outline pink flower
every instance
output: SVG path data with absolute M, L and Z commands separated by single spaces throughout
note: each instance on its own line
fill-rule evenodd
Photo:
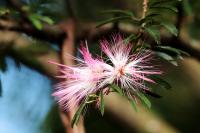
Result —
M 86 47 L 81 47 L 80 52 L 84 59 L 80 59 L 73 57 L 77 62 L 78 60 L 78 65 L 74 66 L 68 66 L 52 62 L 50 62 L 60 66 L 62 68 L 60 69 L 61 75 L 57 77 L 66 79 L 60 83 L 56 85 L 56 90 L 53 94 L 57 99 L 60 104 L 67 110 L 69 110 L 80 104 L 88 95 L 97 93 L 97 91 L 102 91 L 106 94 L 109 93 L 109 88 L 105 88 L 110 84 L 117 84 L 123 91 L 127 96 L 131 96 L 133 91 L 147 90 L 149 89 L 145 86 L 145 82 L 156 83 L 148 77 L 151 75 L 155 75 L 163 73 L 157 69 L 151 64 L 152 58 L 152 52 L 143 50 L 141 50 L 135 54 L 132 53 L 132 48 L 131 44 L 125 44 L 123 40 L 120 35 L 116 35 L 118 36 L 113 37 L 113 42 L 111 43 L 106 40 L 102 40 L 100 43 L 101 45 L 101 49 L 107 57 L 103 61 L 102 57 L 96 58 L 92 57 L 88 49 L 87 44 Z
M 149 89 L 145 86 L 144 81 L 155 83 L 154 81 L 147 77 L 150 75 L 154 75 L 161 74 L 162 72 L 158 70 L 152 65 L 151 66 L 152 56 L 152 52 L 148 51 L 142 50 L 138 53 L 134 54 L 131 54 L 132 46 L 131 44 L 125 44 L 121 36 L 117 35 L 118 36 L 113 37 L 113 41 L 114 42 L 110 43 L 106 40 L 101 41 L 101 47 L 102 51 L 106 54 L 108 58 L 107 62 L 111 62 L 112 64 L 111 63 L 112 68 L 108 70 L 107 68 L 106 73 L 105 71 L 107 78 L 100 84 L 107 84 L 116 83 L 119 87 L 119 84 L 126 94 L 129 94 L 131 88 L 133 91 L 137 91 L 140 89 L 145 89 L 143 90 Z
M 105 67 L 111 67 L 98 59 L 94 59 L 89 52 L 87 46 L 81 48 L 80 52 L 83 56 L 83 59 L 79 59 L 74 57 L 72 57 L 80 63 L 76 66 L 68 66 L 60 64 L 53 62 L 49 62 L 55 64 L 61 67 L 60 71 L 61 75 L 56 77 L 66 79 L 60 83 L 59 82 L 56 86 L 56 90 L 53 94 L 57 99 L 60 104 L 67 110 L 69 110 L 79 105 L 84 98 L 88 95 L 92 93 L 95 93 L 100 87 L 97 85 L 100 83 L 104 76 L 103 69 Z

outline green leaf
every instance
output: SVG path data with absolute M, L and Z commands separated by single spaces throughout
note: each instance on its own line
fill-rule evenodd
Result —
M 176 36 L 178 35 L 178 31 L 174 24 L 166 22 L 162 22 L 161 25 L 162 25 L 171 33 Z
M 138 97 L 138 99 L 139 97 L 143 105 L 149 108 L 151 108 L 151 103 L 145 95 L 139 92 L 136 92 L 136 93 Z
M 109 14 L 119 14 L 131 16 L 135 16 L 134 15 L 131 11 L 119 10 L 107 10 L 102 12 L 102 13 L 106 14 L 104 13 Z
M 157 44 L 160 44 L 160 34 L 159 29 L 155 26 L 148 26 L 150 27 L 145 27 L 145 29 L 149 34 L 155 41 Z
M 44 27 L 43 26 L 38 16 L 38 15 L 33 14 L 29 16 L 29 19 L 35 27 L 39 30 L 40 30 Z
M 158 49 L 163 50 L 165 50 L 173 52 L 177 54 L 178 56 L 182 54 L 183 55 L 188 56 L 190 55 L 186 52 L 179 49 L 168 46 L 156 46 L 156 49 L 160 50 Z
M 184 59 L 181 55 L 177 55 L 177 58 L 181 60 L 185 60 Z
M 190 54 L 182 50 L 178 49 L 177 49 L 181 54 L 186 56 L 190 56 Z
M 172 88 L 170 84 L 166 81 L 164 79 L 160 78 L 157 76 L 151 76 L 151 80 L 152 78 L 157 84 L 158 82 L 158 85 L 165 89 L 171 89 Z
M 105 24 L 110 23 L 116 22 L 122 20 L 127 20 L 132 18 L 129 16 L 119 16 L 121 17 L 116 17 L 108 19 L 99 23 L 100 24 L 97 24 L 96 28 L 97 26 L 97 28 Z
M 103 117 L 104 113 L 104 109 L 105 107 L 104 102 L 104 98 L 103 91 L 101 91 L 100 94 L 100 110 Z
M 128 98 L 129 102 L 130 102 L 133 109 L 137 112 L 138 111 L 137 106 L 135 100 L 134 100 L 130 98 Z
M 143 22 L 144 22 L 148 20 L 152 20 L 152 18 L 162 15 L 158 13 L 151 13 L 146 16 L 145 17 L 145 18 L 140 21 Z
M 40 19 L 45 22 L 51 25 L 55 23 L 54 22 L 50 17 L 46 16 L 41 16 L 41 18 Z
M 179 50 L 175 48 L 168 46 L 156 46 L 156 49 L 161 50 L 165 50 L 170 51 L 179 55 L 181 54 Z
M 114 84 L 110 84 L 109 87 L 111 88 L 122 96 L 123 96 L 123 94 L 122 89 L 118 86 Z
M 10 13 L 10 10 L 4 7 L 0 7 L 0 16 L 2 16 L 6 15 Z
M 175 1 L 173 0 L 158 0 L 151 2 L 150 0 L 149 5 L 149 7 L 156 6 L 169 4 Z
M 145 27 L 149 27 L 153 26 L 157 27 L 155 26 L 160 27 L 160 21 L 153 19 L 149 19 L 145 21 Z
M 125 45 L 126 44 L 129 43 L 129 42 L 137 39 L 137 36 L 134 34 L 132 34 L 125 39 L 124 40 Z
M 166 60 L 175 66 L 178 66 L 178 64 L 174 59 L 173 57 L 165 53 L 161 52 L 156 52 L 157 55 L 162 58 Z
M 42 21 L 51 25 L 55 22 L 49 17 L 48 16 L 44 16 L 36 14 L 31 14 L 29 17 L 29 19 L 35 27 L 39 30 L 41 30 L 43 27 Z
M 147 19 L 148 18 L 157 17 L 155 16 L 160 16 L 162 14 L 156 13 L 152 13 L 148 14 L 145 18 Z
M 148 24 L 151 24 L 153 25 L 155 22 L 157 25 L 158 22 L 153 19 L 156 17 L 161 15 L 157 13 L 151 13 L 144 18 L 140 20 L 140 22 L 141 26 L 144 22 L 145 24 L 145 26 L 148 22 Z M 152 25 L 150 25 L 148 25 L 150 26 Z M 160 24 L 160 23 L 159 22 L 159 24 Z M 147 27 L 148 26 L 146 26 L 146 27 Z
M 88 99 L 88 97 L 86 97 L 86 98 L 80 105 L 78 109 L 73 117 L 71 124 L 71 128 L 72 126 L 73 128 L 74 124 L 78 124 L 78 122 L 80 118 L 82 112 L 87 103 L 86 103 Z
M 31 7 L 27 5 L 23 5 L 21 8 L 22 10 L 26 12 L 30 12 L 31 8 L 30 10 Z
M 164 5 L 161 5 L 157 6 L 151 6 L 150 9 L 156 9 L 167 10 L 177 13 L 178 12 L 177 8 L 173 6 Z

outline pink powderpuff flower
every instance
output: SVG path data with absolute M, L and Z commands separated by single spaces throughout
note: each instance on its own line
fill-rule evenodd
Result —
M 145 85 L 144 81 L 155 83 L 152 79 L 148 78 L 148 76 L 162 74 L 162 72 L 158 70 L 152 65 L 151 64 L 152 58 L 153 60 L 152 52 L 148 51 L 142 50 L 135 54 L 131 54 L 132 46 L 133 45 L 125 43 L 120 35 L 117 35 L 113 37 L 113 41 L 114 42 L 110 43 L 106 40 L 103 40 L 100 42 L 102 51 L 108 56 L 107 62 L 111 62 L 112 66 L 112 68 L 105 71 L 107 79 L 106 77 L 103 82 L 101 82 L 102 85 L 106 84 L 110 84 L 114 83 L 121 87 L 124 92 L 129 95 L 131 91 L 137 91 L 142 88 L 142 91 L 148 91 L 148 89 Z
M 91 55 L 89 51 L 87 46 L 81 48 L 80 51 L 83 57 L 83 59 L 79 59 L 74 57 L 72 57 L 80 63 L 76 66 L 68 66 L 56 63 L 57 62 L 49 62 L 57 65 L 61 67 L 60 71 L 61 75 L 56 77 L 61 78 L 65 80 L 55 86 L 56 90 L 53 94 L 61 105 L 62 105 L 64 109 L 69 110 L 79 105 L 84 98 L 88 95 L 92 93 L 94 93 L 101 88 L 97 85 L 100 83 L 104 76 L 104 68 L 108 68 L 111 67 L 99 59 L 94 59 Z
M 102 51 L 106 56 L 105 61 L 103 61 L 102 57 L 98 58 L 93 58 L 88 49 L 87 44 L 86 47 L 81 47 L 80 52 L 84 59 L 80 59 L 73 57 L 78 62 L 78 66 L 68 66 L 52 62 L 51 63 L 55 64 L 61 67 L 60 71 L 61 75 L 57 77 L 65 79 L 65 80 L 61 82 L 56 85 L 56 90 L 53 94 L 57 99 L 60 104 L 67 110 L 69 110 L 77 106 L 90 94 L 94 94 L 98 91 L 102 91 L 106 94 L 110 92 L 109 88 L 105 87 L 111 84 L 115 84 L 121 87 L 123 91 L 128 96 L 132 99 L 132 92 L 140 91 L 140 90 L 148 92 L 148 87 L 145 86 L 145 82 L 156 83 L 148 77 L 151 75 L 155 75 L 162 74 L 162 72 L 156 69 L 151 63 L 152 59 L 153 59 L 152 52 L 148 51 L 142 50 L 134 54 L 131 52 L 132 48 L 131 44 L 126 44 L 120 35 L 118 35 L 113 37 L 113 42 L 108 42 L 107 40 L 103 40 L 100 42 Z

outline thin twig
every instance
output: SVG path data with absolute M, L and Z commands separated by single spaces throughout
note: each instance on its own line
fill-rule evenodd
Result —
M 137 32 L 137 37 L 138 39 L 136 41 L 136 47 L 142 44 L 143 40 L 142 41 L 143 37 L 144 32 L 143 34 L 144 30 L 143 29 L 145 25 L 145 23 L 143 23 L 139 29 L 138 34 Z M 146 16 L 148 9 L 148 0 L 143 0 L 143 8 L 142 15 L 141 19 L 144 19 Z
M 148 0 L 144 0 L 143 3 L 143 9 L 142 18 L 145 18 L 147 12 L 148 6 Z

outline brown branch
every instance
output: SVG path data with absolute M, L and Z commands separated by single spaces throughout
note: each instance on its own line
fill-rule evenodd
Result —
M 148 7 L 148 0 L 143 0 L 143 7 L 142 18 L 145 18 L 146 16 L 147 11 Z
M 66 55 L 66 53 L 73 56 L 75 55 L 75 48 L 76 30 L 77 26 L 75 13 L 73 7 L 73 0 L 65 0 L 67 8 L 67 11 L 69 15 L 69 20 L 68 18 L 67 22 L 61 24 L 63 30 L 67 35 L 67 37 L 65 37 L 61 46 L 61 50 L 60 53 L 62 65 L 63 64 L 70 66 L 75 64 L 74 60 Z M 85 131 L 84 127 L 84 123 L 82 117 L 81 118 L 77 126 L 71 127 L 71 120 L 72 120 L 75 113 L 76 113 L 77 107 L 67 112 L 63 113 L 65 114 L 64 116 L 62 112 L 61 115 L 61 117 L 64 121 L 66 126 L 66 132 L 69 133 L 84 133 Z
M 75 64 L 74 60 L 71 57 L 67 56 L 66 57 L 66 53 L 73 56 L 75 55 L 75 32 L 76 24 L 74 19 L 69 19 L 63 26 L 64 31 L 68 34 L 68 37 L 64 39 L 63 43 L 61 47 L 61 54 L 60 52 L 61 59 L 61 63 L 66 65 L 70 66 Z M 69 111 L 70 112 L 65 112 L 61 113 L 61 117 L 65 124 L 66 130 L 67 133 L 84 133 L 84 128 L 83 119 L 80 119 L 79 124 L 77 126 L 71 127 L 71 121 L 73 117 L 76 112 L 77 108 L 75 108 Z
M 72 6 L 72 1 L 70 0 L 66 0 L 67 7 L 67 11 L 69 14 L 69 19 L 64 23 L 62 23 L 61 28 L 67 35 L 67 37 L 65 37 L 60 48 L 61 49 L 60 53 L 61 63 L 66 65 L 70 66 L 75 64 L 74 60 L 68 56 L 66 56 L 66 54 L 70 55 L 75 56 L 75 47 L 76 31 L 77 25 L 76 21 L 76 17 Z M 81 118 L 77 125 L 75 125 L 72 129 L 71 124 L 71 122 L 77 110 L 77 107 L 76 107 L 71 110 L 67 112 L 61 112 L 60 114 L 66 129 L 66 133 L 84 133 L 85 131 L 83 118 L 81 115 Z M 65 80 L 67 80 L 66 78 Z
M 26 52 L 27 53 L 22 52 L 22 49 L 27 47 L 28 46 L 33 44 L 33 42 L 29 39 L 26 38 L 15 32 L 7 31 L 0 31 L 0 48 L 5 48 L 0 50 L 8 49 L 6 50 L 8 51 L 7 55 L 12 57 L 18 60 L 29 67 L 34 69 L 41 73 L 46 75 L 49 77 L 55 77 L 53 76 L 57 75 L 57 66 L 51 65 L 47 62 L 50 60 L 57 61 L 55 62 L 60 62 L 59 56 L 58 55 L 56 51 L 50 47 L 48 49 L 47 52 L 46 52 L 39 54 L 34 54 Z M 43 44 L 43 45 L 47 45 L 47 48 L 48 46 L 47 44 Z
M 0 19 L 0 30 L 6 30 L 19 32 L 24 33 L 28 35 L 38 39 L 43 40 L 54 43 L 58 43 L 60 44 L 66 36 L 66 34 L 61 30 L 60 26 L 56 26 L 46 25 L 48 24 L 44 25 L 44 26 L 42 30 L 38 30 L 33 26 L 30 24 L 26 22 L 17 23 L 16 21 L 12 20 L 8 20 Z
M 136 35 L 137 35 L 137 39 L 138 38 L 135 43 L 136 45 L 136 47 L 141 45 L 143 42 L 144 37 L 142 36 L 144 36 L 144 32 L 143 28 L 145 27 L 146 23 L 142 23 L 142 24 L 139 29 Z M 148 9 L 148 0 L 143 0 L 143 7 L 141 19 L 144 19 L 146 16 Z

